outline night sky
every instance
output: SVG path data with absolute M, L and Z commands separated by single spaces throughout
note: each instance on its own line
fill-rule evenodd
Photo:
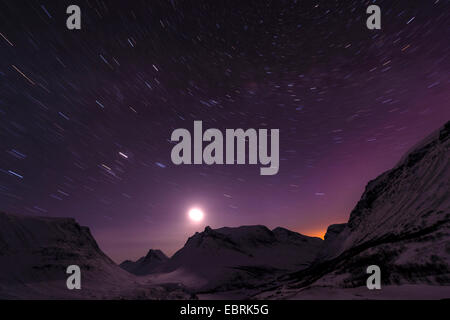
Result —
M 80 224 L 89 226 L 101 248 L 116 261 L 143 256 L 149 248 L 158 248 L 171 255 L 183 245 L 187 237 L 209 225 L 214 227 L 262 224 L 270 228 L 281 226 L 309 235 L 322 236 L 329 224 L 345 222 L 369 180 L 393 166 L 409 148 L 450 119 L 450 55 L 450 1 L 437 0 L 407 1 L 105 1 L 2 1 L 0 6 L 0 211 L 41 216 L 74 217 Z M 260 176 L 259 165 L 174 165 L 171 161 L 171 133 L 176 127 L 193 131 L 193 120 L 203 120 L 203 128 L 255 128 L 280 129 L 280 169 L 276 176 Z M 373 2 L 382 8 L 382 30 L 366 29 L 366 8 Z M 81 30 L 66 29 L 66 7 L 71 4 L 80 5 L 82 15 Z M 186 218 L 191 207 L 200 207 L 205 213 L 205 220 L 195 225 Z

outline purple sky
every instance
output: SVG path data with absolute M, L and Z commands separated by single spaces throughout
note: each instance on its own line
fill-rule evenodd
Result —
M 450 119 L 448 22 L 450 18 L 449 2 L 375 1 L 382 9 L 382 31 L 369 31 L 365 25 L 365 9 L 372 1 L 291 1 L 213 2 L 201 1 L 194 7 L 180 1 L 136 2 L 115 1 L 96 4 L 79 1 L 82 13 L 82 31 L 69 31 L 65 27 L 67 1 L 14 2 L 0 0 L 0 120 L 0 211 L 34 215 L 75 217 L 81 224 L 89 226 L 102 249 L 116 261 L 142 256 L 151 248 L 158 248 L 171 255 L 196 231 L 202 231 L 206 225 L 214 227 L 262 224 L 271 228 L 281 226 L 309 235 L 322 235 L 329 224 L 345 222 L 369 180 L 393 166 L 411 146 Z M 203 128 L 280 128 L 280 170 L 276 176 L 259 176 L 259 165 L 174 166 L 170 158 L 170 135 L 175 128 L 193 130 L 193 120 L 203 120 Z M 204 209 L 205 221 L 194 225 L 187 218 L 188 209 L 196 206 Z

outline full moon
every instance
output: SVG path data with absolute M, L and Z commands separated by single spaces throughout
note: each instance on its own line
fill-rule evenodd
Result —
M 203 220 L 204 216 L 204 215 L 203 211 L 197 208 L 193 208 L 189 210 L 188 215 L 190 219 L 191 220 L 195 222 L 199 222 Z

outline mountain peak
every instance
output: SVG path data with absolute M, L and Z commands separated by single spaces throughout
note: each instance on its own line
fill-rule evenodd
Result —
M 345 228 L 346 224 L 347 223 L 343 223 L 339 224 L 333 224 L 329 226 L 328 227 L 326 233 L 324 237 L 324 240 L 329 241 L 333 240 L 336 235 L 338 234 Z
M 160 249 L 150 249 L 145 257 L 147 259 L 157 259 L 163 261 L 169 259 Z
M 120 264 L 120 267 L 129 272 L 137 275 L 141 275 L 153 273 L 157 271 L 161 265 L 168 261 L 169 259 L 161 250 L 157 249 L 150 249 L 146 256 L 142 257 L 136 261 L 126 260 Z
M 211 232 L 213 230 L 210 226 L 206 226 L 204 230 L 205 233 Z

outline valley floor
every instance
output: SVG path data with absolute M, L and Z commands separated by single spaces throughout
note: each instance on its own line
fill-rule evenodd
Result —
M 370 290 L 365 287 L 350 288 L 314 287 L 309 287 L 301 289 L 282 289 L 275 292 L 273 291 L 264 292 L 254 297 L 259 300 L 271 299 L 292 300 L 351 300 L 360 299 L 383 300 L 425 300 L 450 299 L 450 286 L 436 286 L 419 284 L 421 285 L 411 285 L 385 286 L 378 290 Z

